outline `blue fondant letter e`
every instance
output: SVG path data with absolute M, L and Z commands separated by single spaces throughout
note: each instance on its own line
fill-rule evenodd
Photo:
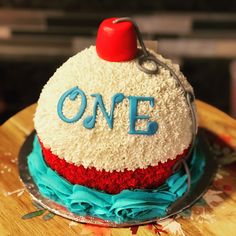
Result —
M 151 107 L 154 107 L 154 98 L 152 97 L 145 97 L 137 96 L 139 97 L 133 96 L 129 96 L 130 108 L 129 114 L 130 122 L 130 127 L 129 134 L 147 135 L 151 135 L 155 134 L 158 128 L 158 126 L 157 122 L 151 121 L 147 123 L 147 130 L 137 130 L 135 129 L 136 121 L 139 119 L 148 119 L 151 117 L 143 115 L 138 115 L 137 112 L 138 102 L 141 101 L 147 101 L 150 103 Z
M 87 104 L 87 100 L 85 95 L 83 91 L 76 86 L 77 87 L 74 87 L 65 92 L 60 98 L 57 105 L 57 112 L 60 119 L 67 123 L 73 123 L 79 120 L 82 116 L 85 110 Z M 81 104 L 79 110 L 75 116 L 71 118 L 67 118 L 63 113 L 63 107 L 65 100 L 67 97 L 72 101 L 74 101 L 78 96 L 79 94 L 81 97 Z

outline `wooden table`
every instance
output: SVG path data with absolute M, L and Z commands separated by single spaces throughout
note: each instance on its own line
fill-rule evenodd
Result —
M 164 221 L 153 224 L 138 227 L 115 229 L 117 228 L 105 228 L 72 222 L 59 216 L 55 216 L 49 220 L 45 220 L 47 212 L 40 216 L 24 220 L 21 217 L 27 213 L 37 211 L 37 208 L 33 205 L 30 197 L 19 178 L 17 163 L 19 149 L 27 136 L 33 129 L 33 116 L 35 109 L 34 104 L 15 115 L 0 127 L 0 209 L 0 235 L 22 235 L 26 236 L 43 235 L 58 235 L 94 235 L 107 236 L 111 235 L 116 236 L 141 235 L 187 235 L 208 235 L 231 236 L 236 235 L 236 167 L 235 163 L 220 169 L 212 185 L 201 201 L 194 205 L 191 209 L 186 211 L 174 218 L 170 218 Z M 234 154 L 230 147 L 236 150 L 236 121 L 217 109 L 201 101 L 197 101 L 198 115 L 200 126 L 210 130 L 226 142 L 228 146 L 223 148 L 223 152 Z

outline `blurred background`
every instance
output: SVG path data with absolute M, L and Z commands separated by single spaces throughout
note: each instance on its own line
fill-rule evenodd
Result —
M 124 1 L 96 0 L 79 0 L 52 0 L 48 1 L 38 0 L 0 0 L 0 124 L 17 112 L 27 106 L 37 101 L 38 97 L 43 86 L 61 64 L 69 57 L 88 46 L 95 43 L 97 28 L 104 18 L 116 16 L 130 16 L 137 22 L 148 45 L 167 57 L 180 64 L 183 72 L 195 89 L 195 93 L 197 98 L 209 103 L 229 114 L 236 118 L 236 0 L 184 0 L 180 1 L 172 0 L 128 0 Z

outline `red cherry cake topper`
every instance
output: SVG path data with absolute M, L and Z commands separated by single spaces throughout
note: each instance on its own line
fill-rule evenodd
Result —
M 99 57 L 105 60 L 113 62 L 117 62 L 128 61 L 136 58 L 137 50 L 137 38 L 134 26 L 132 22 L 128 21 L 116 22 L 117 18 L 108 18 L 103 21 L 100 26 L 98 30 L 96 44 L 96 50 Z
M 140 70 L 148 74 L 155 74 L 159 71 L 158 66 L 159 63 L 156 58 L 151 55 L 146 48 L 142 39 L 141 34 L 137 25 L 131 18 L 127 17 L 120 18 L 109 18 L 104 20 L 101 24 L 98 30 L 96 45 L 96 50 L 99 57 L 105 60 L 113 62 L 123 62 L 131 60 L 136 58 L 138 53 L 137 42 L 138 39 L 142 51 L 142 55 L 137 58 L 137 65 Z M 144 66 L 144 63 L 148 61 L 153 65 L 153 69 L 149 69 Z

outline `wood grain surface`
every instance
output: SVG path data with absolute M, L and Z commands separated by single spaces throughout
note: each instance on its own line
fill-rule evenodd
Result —
M 66 219 L 56 216 L 52 219 L 47 221 L 43 220 L 41 216 L 26 220 L 20 218 L 25 214 L 37 210 L 33 205 L 30 197 L 28 193 L 24 191 L 24 187 L 19 178 L 17 163 L 19 149 L 26 138 L 34 128 L 32 120 L 36 105 L 33 105 L 23 110 L 11 118 L 0 127 L 0 236 L 11 235 L 58 235 L 105 235 L 122 236 L 135 234 L 136 235 L 176 235 L 172 232 L 166 231 L 164 226 L 159 232 L 158 224 L 152 229 L 153 225 L 147 226 L 141 226 L 137 228 L 129 228 L 117 229 L 105 228 L 82 224 L 73 223 Z M 219 198 L 225 199 L 210 213 L 214 215 L 213 220 L 206 223 L 197 223 L 192 219 L 179 218 L 175 221 L 169 220 L 168 224 L 173 224 L 173 229 L 181 224 L 181 229 L 176 231 L 178 235 L 218 235 L 231 236 L 236 235 L 236 173 L 234 173 L 236 169 L 235 166 L 231 167 L 227 171 L 233 175 L 225 176 L 231 184 L 230 194 L 221 191 L 220 189 L 212 190 L 221 194 L 215 197 L 215 201 L 219 203 Z M 236 121 L 217 109 L 201 101 L 197 101 L 198 119 L 201 126 L 211 131 L 221 137 L 232 147 L 236 149 Z M 201 212 L 202 208 L 199 208 L 199 217 L 207 217 L 206 212 Z M 225 171 L 220 174 L 224 175 Z

